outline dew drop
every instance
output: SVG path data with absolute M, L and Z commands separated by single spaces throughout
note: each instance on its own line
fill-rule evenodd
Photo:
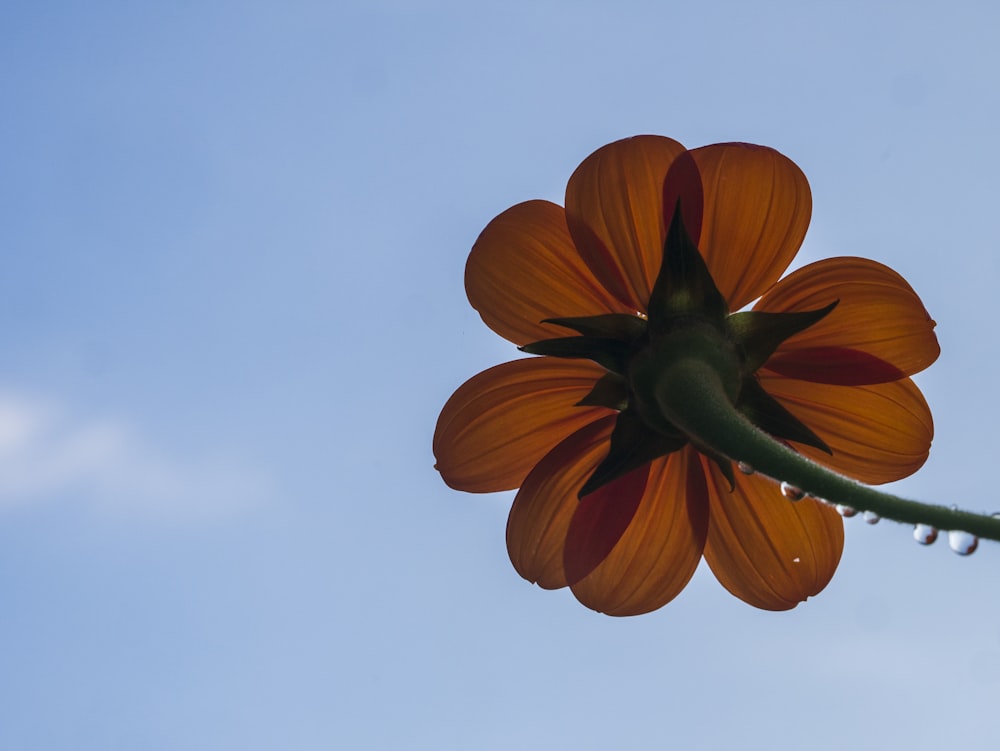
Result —
M 948 532 L 949 545 L 952 550 L 959 555 L 966 556 L 972 554 L 977 549 L 979 540 L 975 535 L 961 530 L 952 530 Z
M 753 467 L 748 463 L 741 461 L 737 463 L 737 467 L 740 472 L 746 475 L 753 475 L 755 471 Z
M 782 482 L 780 488 L 782 495 L 786 498 L 792 501 L 800 501 L 805 495 L 804 491 L 786 482 Z
M 938 537 L 938 530 L 933 526 L 921 523 L 915 526 L 913 534 L 915 541 L 922 545 L 929 545 L 934 543 Z
M 837 512 L 844 518 L 850 518 L 856 515 L 857 511 L 853 508 L 842 504 L 837 504 L 836 507 Z
M 863 515 L 864 521 L 871 525 L 877 524 L 881 518 L 877 513 L 870 511 L 865 511 Z

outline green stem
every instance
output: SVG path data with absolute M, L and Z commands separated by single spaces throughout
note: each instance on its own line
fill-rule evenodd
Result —
M 942 530 L 962 530 L 983 539 L 1000 541 L 1000 518 L 960 511 L 947 507 L 910 501 L 859 483 L 829 470 L 786 447 L 757 428 L 733 407 L 717 369 L 699 357 L 680 357 L 659 373 L 654 393 L 657 404 L 665 417 L 694 440 L 734 461 L 744 462 L 766 476 L 789 483 L 812 496 L 861 511 L 870 511 L 883 518 L 911 524 L 926 524 Z

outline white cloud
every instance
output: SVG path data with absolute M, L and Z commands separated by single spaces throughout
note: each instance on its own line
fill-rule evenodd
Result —
M 267 493 L 264 477 L 221 459 L 178 459 L 150 444 L 128 422 L 115 418 L 80 418 L 58 404 L 47 400 L 0 391 L 0 507 L 62 498 L 83 499 L 105 509 L 173 517 L 203 517 L 229 513 L 262 500 Z

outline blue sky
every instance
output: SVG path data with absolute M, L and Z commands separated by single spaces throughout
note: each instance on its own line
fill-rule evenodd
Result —
M 995 40 L 1000 11 L 989 2 L 525 2 L 9 3 L 0 8 L 0 253 L 0 682 L 0 749 L 641 748 L 746 748 L 996 747 L 995 699 L 1000 689 L 999 547 L 987 542 L 970 558 L 916 545 L 906 527 L 849 520 L 843 564 L 827 591 L 788 614 L 763 613 L 732 599 L 703 568 L 680 597 L 656 614 L 624 620 L 592 614 L 565 593 L 543 592 L 519 579 L 506 560 L 504 527 L 512 493 L 476 497 L 449 490 L 432 469 L 431 436 L 439 408 L 461 381 L 516 354 L 467 306 L 462 285 L 465 256 L 483 225 L 511 204 L 537 197 L 559 201 L 568 175 L 595 147 L 638 132 L 666 134 L 690 146 L 736 139 L 774 146 L 798 163 L 812 182 L 814 217 L 798 263 L 836 255 L 867 255 L 903 273 L 937 321 L 942 358 L 918 379 L 934 412 L 937 436 L 926 467 L 896 487 L 901 494 L 986 511 L 1000 510 L 995 488 L 995 376 L 1000 350 L 993 328 L 1000 236 L 996 219 L 1000 57 Z

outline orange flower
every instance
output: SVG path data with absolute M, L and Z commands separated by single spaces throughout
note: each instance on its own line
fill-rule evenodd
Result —
M 493 330 L 520 347 L 559 336 L 568 319 L 602 315 L 642 331 L 677 208 L 729 313 L 757 301 L 752 310 L 780 314 L 811 312 L 809 321 L 754 362 L 744 388 L 786 417 L 757 425 L 829 468 L 874 485 L 912 474 L 927 458 L 933 430 L 929 408 L 909 376 L 932 364 L 939 352 L 932 321 L 915 293 L 897 273 L 873 261 L 847 256 L 813 263 L 779 280 L 804 239 L 812 207 L 808 182 L 795 164 L 773 149 L 745 144 L 716 144 L 688 151 L 668 137 L 641 136 L 609 144 L 588 157 L 569 179 L 564 208 L 544 200 L 519 203 L 491 221 L 473 247 L 465 270 L 469 302 Z M 766 477 L 730 472 L 727 460 L 634 421 L 611 364 L 566 354 L 514 360 L 481 373 L 461 386 L 442 409 L 433 440 L 438 469 L 449 486 L 474 493 L 519 489 L 509 516 L 507 543 L 512 565 L 525 578 L 547 589 L 568 586 L 583 605 L 614 616 L 638 614 L 661 608 L 683 589 L 703 556 L 723 587 L 752 606 L 772 610 L 789 609 L 825 588 L 838 565 L 843 545 L 843 522 L 833 507 L 814 499 L 788 503 Z M 635 437 L 628 470 L 582 488 L 608 457 L 612 433 L 627 437 Z

